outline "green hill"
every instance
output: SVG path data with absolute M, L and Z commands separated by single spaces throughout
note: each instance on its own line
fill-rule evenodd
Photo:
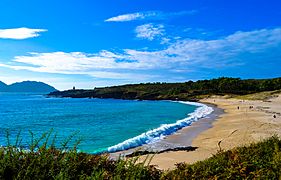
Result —
M 265 91 L 270 91 L 277 90 L 281 89 L 281 78 L 267 79 L 249 79 L 243 80 L 239 78 L 230 78 L 222 77 L 222 78 L 207 80 L 200 80 L 195 82 L 191 81 L 186 82 L 182 83 L 156 83 L 136 84 L 132 84 L 120 86 L 116 86 L 100 88 L 96 88 L 92 90 L 77 90 L 59 91 L 48 94 L 51 96 L 61 97 L 84 98 L 86 97 L 91 98 L 105 98 L 128 99 L 155 100 L 195 100 L 199 99 L 203 96 L 216 94 L 221 95 L 227 94 L 238 95 L 242 95 L 260 92 Z

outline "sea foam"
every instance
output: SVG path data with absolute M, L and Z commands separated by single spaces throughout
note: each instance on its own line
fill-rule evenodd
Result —
M 207 105 L 195 102 L 191 102 L 177 101 L 177 102 L 190 105 L 196 106 L 198 107 L 195 111 L 191 113 L 185 118 L 181 120 L 176 121 L 175 123 L 169 124 L 164 124 L 157 128 L 146 132 L 139 135 L 130 139 L 124 141 L 116 145 L 110 147 L 106 150 L 110 153 L 125 150 L 143 145 L 145 144 L 152 143 L 161 139 L 168 135 L 170 135 L 183 128 L 184 127 L 189 126 L 194 122 L 200 119 L 201 118 L 205 117 L 213 112 L 213 108 L 208 106 Z

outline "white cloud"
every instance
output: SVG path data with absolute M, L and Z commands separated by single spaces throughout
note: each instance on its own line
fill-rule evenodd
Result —
M 153 16 L 153 13 L 142 13 L 138 12 L 138 13 L 127 14 L 121 15 L 107 19 L 107 20 L 104 21 L 106 22 L 123 22 L 137 20 L 143 19 L 147 17 Z
M 198 11 L 194 10 L 189 10 L 191 11 L 172 12 L 166 13 L 159 11 L 149 11 L 132 13 L 115 16 L 105 20 L 105 22 L 122 22 L 139 20 L 150 19 L 150 20 L 157 19 L 157 20 L 161 19 L 165 19 L 176 16 L 191 15 L 196 13 Z
M 136 27 L 135 31 L 137 35 L 136 36 L 136 37 L 144 39 L 147 39 L 151 41 L 155 39 L 156 37 L 160 37 L 164 35 L 165 30 L 164 29 L 164 25 L 160 24 L 156 25 L 151 23 L 147 24 L 141 25 L 137 27 Z
M 129 49 L 125 49 L 119 53 L 107 51 L 105 50 L 95 54 L 88 54 L 81 52 L 69 52 L 31 53 L 25 56 L 16 56 L 13 61 L 6 64 L 0 64 L 0 66 L 17 70 L 26 70 L 38 72 L 69 74 L 80 74 L 100 78 L 136 80 L 148 80 L 160 74 L 162 76 L 169 75 L 168 72 L 180 73 L 184 73 L 196 68 L 207 68 L 212 69 L 233 66 L 239 66 L 245 63 L 255 63 L 257 57 L 264 58 L 268 63 L 277 59 L 267 57 L 280 57 L 281 49 L 281 28 L 274 29 L 264 29 L 245 32 L 237 32 L 225 37 L 212 40 L 186 39 L 178 40 L 162 50 L 149 51 Z
M 39 34 L 42 32 L 48 31 L 44 29 L 33 29 L 22 27 L 23 28 L 6 29 L 0 29 L 0 38 L 7 39 L 15 39 L 20 40 L 24 39 L 37 37 L 41 35 Z
M 135 80 L 142 81 L 149 80 L 149 79 L 157 77 L 156 75 L 150 75 L 144 74 L 132 73 L 120 72 L 116 72 L 98 71 L 92 71 L 94 72 L 90 72 L 89 75 L 94 77 L 97 78 L 113 79 L 130 80 Z

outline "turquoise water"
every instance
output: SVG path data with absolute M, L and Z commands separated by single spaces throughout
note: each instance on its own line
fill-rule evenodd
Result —
M 124 100 L 102 99 L 82 99 L 60 98 L 46 98 L 42 95 L 30 94 L 22 94 L 0 93 L 0 145 L 7 146 L 6 131 L 8 128 L 10 132 L 11 143 L 15 142 L 15 138 L 20 130 L 22 139 L 23 137 L 22 145 L 26 146 L 31 136 L 29 130 L 33 133 L 38 136 L 47 131 L 53 130 L 57 135 L 57 141 L 62 142 L 75 133 L 75 139 L 82 139 L 78 147 L 82 152 L 92 153 L 107 150 L 108 147 L 113 146 L 124 141 L 156 128 L 163 124 L 167 124 L 174 123 L 178 120 L 186 118 L 188 113 L 195 112 L 196 106 L 167 101 L 140 101 Z M 60 146 L 58 143 L 55 145 Z

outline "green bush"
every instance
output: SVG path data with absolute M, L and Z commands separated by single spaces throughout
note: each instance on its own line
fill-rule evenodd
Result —
M 182 179 L 186 178 L 191 179 L 279 179 L 281 176 L 281 150 L 280 152 L 281 143 L 280 139 L 276 135 L 266 140 L 246 147 L 241 147 L 237 148 L 224 152 L 219 152 L 212 157 L 206 160 L 190 165 L 182 163 L 178 164 L 176 169 L 168 172 L 162 177 L 165 179 Z
M 49 138 L 51 133 L 46 133 L 41 137 L 34 140 L 32 133 L 31 143 L 28 150 L 19 148 L 18 139 L 16 145 L 10 145 L 9 138 L 7 138 L 9 146 L 0 148 L 0 179 L 130 179 L 134 178 L 141 179 L 160 179 L 161 171 L 151 166 L 144 166 L 144 163 L 140 164 L 136 163 L 137 158 L 133 158 L 125 161 L 120 159 L 116 161 L 112 160 L 106 155 L 94 155 L 76 152 L 76 147 L 70 149 L 66 148 L 68 140 L 63 143 L 63 147 L 59 149 L 54 148 L 54 143 L 48 145 Z
M 20 147 L 19 135 L 15 145 L 11 145 L 8 139 L 8 146 L 0 148 L 0 179 L 280 179 L 281 175 L 281 142 L 279 138 L 275 136 L 261 142 L 248 146 L 236 148 L 228 151 L 222 151 L 207 160 L 201 161 L 191 165 L 183 163 L 179 163 L 174 170 L 168 171 L 161 171 L 156 168 L 145 163 L 137 163 L 137 157 L 126 160 L 119 159 L 115 161 L 110 159 L 108 155 L 94 155 L 77 152 L 75 147 L 71 149 L 66 148 L 68 140 L 63 143 L 64 147 L 59 149 L 55 148 L 54 143 L 48 144 L 50 133 L 45 133 L 41 138 L 35 139 L 32 138 L 28 151 Z

